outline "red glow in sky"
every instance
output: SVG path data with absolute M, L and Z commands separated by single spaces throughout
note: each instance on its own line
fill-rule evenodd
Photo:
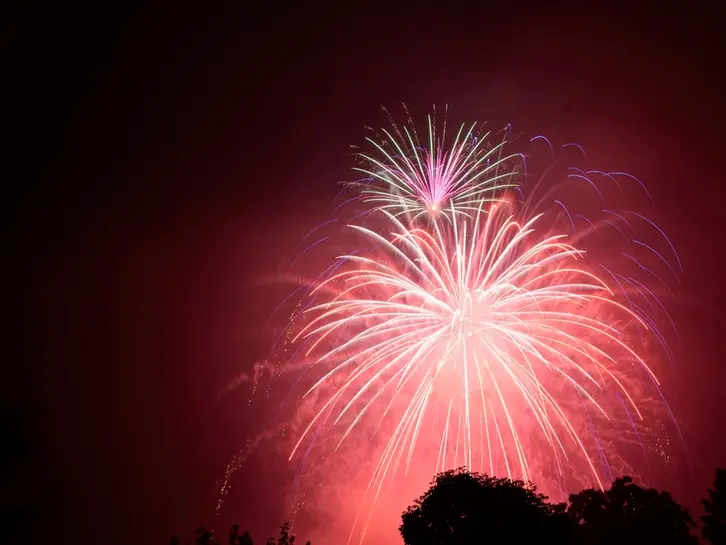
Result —
M 226 384 L 267 357 L 281 324 L 266 323 L 272 308 L 290 292 L 276 281 L 288 269 L 303 235 L 329 217 L 341 180 L 351 180 L 349 144 L 358 144 L 384 104 L 392 107 L 404 100 L 419 119 L 435 104 L 450 104 L 458 119 L 486 119 L 494 125 L 584 145 L 591 165 L 630 172 L 647 183 L 657 205 L 646 214 L 670 235 L 684 265 L 683 286 L 671 312 L 681 338 L 671 346 L 676 356 L 659 374 L 690 449 L 694 474 L 678 459 L 650 480 L 696 510 L 715 466 L 726 465 L 726 445 L 712 417 L 723 413 L 724 295 L 722 146 L 723 84 L 717 71 L 721 30 L 714 14 L 659 8 L 516 8 L 507 4 L 457 12 L 391 8 L 385 13 L 342 5 L 314 19 L 303 7 L 275 7 L 254 13 L 242 5 L 223 15 L 184 9 L 96 13 L 80 20 L 62 11 L 16 20 L 9 88 L 16 90 L 18 178 L 7 198 L 11 264 L 18 274 L 10 283 L 13 330 L 3 400 L 9 414 L 30 411 L 38 445 L 14 472 L 2 495 L 38 514 L 36 522 L 22 524 L 28 542 L 72 534 L 76 543 L 98 543 L 100 533 L 119 543 L 164 543 L 172 532 L 191 537 L 199 523 L 224 529 L 234 520 L 263 540 L 285 516 L 296 467 L 257 454 L 239 471 L 220 518 L 214 519 L 220 481 L 229 460 L 271 415 L 263 391 L 250 408 L 247 395 L 216 397 Z M 380 535 L 386 535 L 419 483 L 380 504 Z M 353 515 L 344 499 L 358 490 L 345 485 L 346 467 L 341 467 L 340 489 L 331 489 L 330 505 L 337 521 Z M 298 265 L 314 279 L 321 263 Z M 308 526 L 334 527 L 322 514 Z

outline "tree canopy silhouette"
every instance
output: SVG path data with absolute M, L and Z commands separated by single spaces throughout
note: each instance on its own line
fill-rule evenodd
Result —
M 509 545 L 530 545 L 536 543 L 566 545 L 641 545 L 645 543 L 656 543 L 660 545 L 697 545 L 698 539 L 691 532 L 695 524 L 687 509 L 676 502 L 668 492 L 642 488 L 627 476 L 616 479 L 607 491 L 587 489 L 570 496 L 570 504 L 552 503 L 530 483 L 469 472 L 464 467 L 437 474 L 430 484 L 430 488 L 403 512 L 399 529 L 405 545 L 461 545 L 505 543 Z M 708 498 L 701 500 L 705 507 L 703 537 L 713 545 L 726 545 L 726 469 L 717 469 L 713 487 L 708 490 Z M 278 537 L 269 537 L 265 545 L 296 545 L 289 522 L 281 525 Z M 254 545 L 248 532 L 240 533 L 239 524 L 230 528 L 227 545 Z M 205 527 L 198 527 L 195 545 L 220 545 Z M 179 545 L 179 538 L 172 537 L 169 545 Z
M 239 524 L 233 524 L 230 529 L 228 543 L 230 545 L 253 545 L 249 532 L 246 531 L 240 535 L 239 530 L 240 529 Z
M 615 481 L 609 490 L 603 491 L 590 489 L 571 495 L 568 512 L 579 524 L 578 541 L 590 545 L 641 545 L 645 543 L 657 543 L 661 545 L 696 545 L 698 541 L 691 531 L 695 524 L 687 510 L 676 502 L 667 492 L 660 492 L 654 489 L 645 489 L 633 483 L 631 477 L 621 477 Z
M 534 485 L 503 478 L 496 478 L 459 468 L 439 474 L 434 478 L 428 491 L 416 500 L 402 515 L 402 523 L 399 529 L 406 545 L 470 545 L 476 543 L 487 543 L 528 544 L 540 542 L 563 544 L 572 543 L 573 525 L 566 513 L 565 504 L 548 504 L 547 497 L 537 492 Z
M 726 469 L 717 469 L 712 489 L 708 490 L 708 499 L 703 499 L 702 502 L 705 508 L 705 513 L 701 518 L 703 525 L 703 537 L 713 545 L 726 545 Z
M 270 537 L 266 540 L 266 545 L 295 545 L 295 536 L 291 531 L 291 524 L 287 522 L 280 526 L 280 530 L 278 538 Z M 246 531 L 240 534 L 240 528 L 238 524 L 233 524 L 230 528 L 227 541 L 228 545 L 254 545 L 250 534 Z M 196 539 L 195 541 L 196 545 L 219 545 L 219 542 L 215 541 L 212 534 L 206 527 L 200 526 L 197 530 Z M 179 538 L 173 535 L 170 541 L 170 545 L 179 545 Z M 305 545 L 310 545 L 309 540 Z

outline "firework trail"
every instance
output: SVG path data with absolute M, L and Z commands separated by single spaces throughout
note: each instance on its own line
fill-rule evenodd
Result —
M 353 241 L 355 250 L 338 255 L 315 281 L 300 279 L 305 294 L 285 332 L 285 352 L 290 359 L 278 372 L 296 374 L 297 401 L 284 435 L 290 443 L 290 459 L 300 462 L 299 479 L 317 486 L 362 474 L 364 492 L 353 531 L 364 539 L 375 506 L 393 493 L 389 485 L 413 474 L 424 484 L 434 472 L 464 465 L 474 470 L 534 481 L 548 493 L 592 485 L 603 486 L 618 473 L 633 473 L 632 452 L 651 453 L 652 423 L 672 415 L 660 391 L 657 371 L 671 355 L 662 322 L 678 335 L 663 302 L 681 271 L 673 246 L 658 226 L 640 213 L 607 208 L 608 191 L 643 186 L 629 176 L 567 167 L 529 183 L 518 154 L 502 154 L 506 139 L 495 145 L 463 127 L 447 145 L 445 125 L 439 140 L 432 116 L 428 128 L 428 147 L 421 146 L 413 128 L 385 130 L 389 147 L 371 141 L 382 157 L 366 157 L 368 179 L 358 189 L 367 209 L 348 224 L 347 233 L 331 239 Z M 225 487 L 239 463 L 235 461 L 225 479 Z M 308 493 L 305 504 L 315 503 Z M 548 183 L 553 176 L 563 183 Z

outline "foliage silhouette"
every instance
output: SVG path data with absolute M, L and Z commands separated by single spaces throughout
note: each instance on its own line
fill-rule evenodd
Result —
M 196 541 L 196 545 L 214 545 L 212 533 L 202 526 L 197 529 Z
M 230 529 L 229 536 L 228 545 L 253 545 L 249 532 L 246 531 L 240 535 L 239 530 L 239 524 L 233 524 Z
M 590 545 L 641 545 L 645 543 L 657 543 L 661 545 L 696 545 L 698 541 L 691 531 L 695 524 L 687 510 L 672 499 L 669 493 L 650 489 L 645 489 L 633 483 L 631 477 L 622 477 L 614 481 L 609 490 L 603 491 L 590 489 L 571 495 L 568 512 L 578 523 L 578 542 Z
M 295 535 L 291 533 L 291 525 L 287 522 L 280 526 L 280 532 L 278 537 L 269 537 L 266 542 L 266 545 L 295 545 Z M 229 530 L 228 545 L 254 545 L 250 534 L 246 531 L 240 534 L 240 528 L 238 524 L 233 524 Z M 212 533 L 205 526 L 200 526 L 197 530 L 195 545 L 220 545 L 213 538 Z M 179 545 L 179 538 L 173 535 L 170 540 L 170 545 Z M 309 541 L 305 545 L 311 545 Z
M 708 490 L 708 499 L 703 499 L 702 502 L 705 508 L 705 513 L 701 518 L 703 525 L 703 537 L 713 545 L 726 545 L 726 469 L 717 468 L 712 488 Z
M 468 545 L 485 542 L 515 544 L 527 544 L 544 542 L 562 545 L 573 543 L 574 525 L 566 513 L 565 504 L 548 504 L 547 497 L 536 492 L 534 485 L 508 479 L 495 478 L 484 474 L 471 473 L 462 468 L 437 474 L 428 491 L 403 513 L 399 530 L 406 545 Z
M 668 492 L 642 488 L 634 483 L 631 477 L 617 478 L 607 491 L 587 489 L 570 496 L 569 504 L 553 504 L 530 483 L 469 472 L 463 467 L 436 475 L 427 491 L 404 511 L 399 529 L 405 545 L 471 545 L 477 543 L 506 543 L 510 545 L 541 543 L 556 543 L 560 545 L 641 545 L 646 542 L 662 545 L 697 545 L 698 539 L 690 532 L 696 525 L 687 509 L 676 502 Z M 703 503 L 705 507 L 703 537 L 712 545 L 726 545 L 726 469 L 717 469 L 713 485 Z M 266 545 L 295 545 L 295 537 L 288 522 L 280 526 L 279 536 L 267 538 Z M 240 533 L 238 524 L 233 524 L 229 532 L 228 545 L 255 545 L 248 532 Z M 205 526 L 197 529 L 196 545 L 219 545 Z M 179 538 L 172 537 L 169 545 L 180 545 Z

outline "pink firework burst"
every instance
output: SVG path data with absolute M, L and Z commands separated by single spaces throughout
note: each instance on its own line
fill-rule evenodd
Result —
M 374 152 L 357 154 L 363 165 L 355 169 L 367 176 L 361 192 L 364 201 L 391 212 L 396 217 L 406 214 L 414 217 L 448 215 L 454 208 L 460 212 L 475 211 L 481 202 L 495 199 L 498 192 L 516 185 L 520 155 L 507 152 L 510 139 L 509 130 L 502 131 L 500 141 L 493 141 L 491 132 L 480 131 L 476 123 L 460 126 L 451 143 L 447 141 L 447 126 L 444 120 L 442 134 L 437 134 L 435 118 L 429 115 L 425 138 L 421 141 L 412 121 L 401 128 L 393 122 L 391 130 L 384 129 L 380 139 L 367 138 Z
M 481 472 L 532 480 L 548 494 L 560 497 L 581 486 L 603 485 L 620 473 L 634 473 L 633 456 L 646 456 L 656 423 L 674 419 L 659 389 L 662 362 L 671 356 L 661 321 L 675 328 L 662 300 L 681 268 L 675 250 L 658 226 L 637 212 L 609 209 L 605 204 L 609 190 L 624 194 L 644 186 L 626 174 L 584 170 L 550 162 L 538 182 L 527 185 L 522 155 L 508 152 L 509 132 L 498 142 L 466 125 L 447 141 L 445 124 L 439 139 L 433 116 L 428 119 L 427 143 L 423 146 L 412 125 L 383 132 L 385 139 L 369 139 L 378 154 L 362 156 L 367 179 L 355 185 L 359 192 L 345 203 L 356 203 L 347 231 L 356 249 L 330 261 L 318 279 L 287 274 L 302 295 L 288 324 L 279 361 L 269 367 L 276 377 L 294 377 L 295 387 L 282 380 L 278 432 L 261 434 L 298 461 L 294 487 L 305 492 L 293 503 L 316 511 L 316 518 L 331 505 L 353 509 L 356 514 L 335 512 L 342 525 L 367 512 L 367 521 L 352 528 L 365 537 L 375 508 L 396 514 L 436 472 L 464 465 Z M 310 232 L 321 238 L 305 246 L 301 254 L 320 256 L 328 247 L 350 241 L 346 235 L 323 236 L 322 229 L 336 229 L 331 219 Z M 239 464 L 236 459 L 225 479 L 225 495 L 229 476 Z M 579 146 L 568 144 L 562 147 L 580 153 Z M 337 482 L 345 485 L 337 499 Z
M 460 214 L 453 206 L 447 223 L 404 221 L 385 209 L 376 211 L 384 221 L 380 232 L 364 226 L 349 226 L 362 238 L 358 253 L 345 255 L 341 270 L 314 288 L 317 303 L 305 311 L 310 317 L 297 339 L 310 343 L 305 351 L 319 377 L 305 395 L 317 394 L 318 408 L 292 450 L 291 459 L 310 436 L 339 429 L 335 435 L 338 449 L 354 433 L 378 445 L 367 489 L 375 503 L 385 483 L 413 467 L 427 474 L 463 465 L 480 471 L 541 482 L 549 470 L 558 480 L 579 472 L 602 487 L 619 455 L 608 443 L 628 434 L 618 426 L 629 417 L 636 436 L 653 399 L 647 391 L 658 391 L 658 379 L 645 360 L 646 337 L 661 340 L 652 320 L 632 301 L 655 294 L 640 289 L 634 279 L 627 288 L 580 245 L 585 235 L 597 229 L 591 224 L 573 235 L 558 228 L 564 218 L 572 219 L 560 209 L 523 218 L 526 208 L 512 199 L 500 197 Z M 595 426 L 601 439 L 591 434 Z

